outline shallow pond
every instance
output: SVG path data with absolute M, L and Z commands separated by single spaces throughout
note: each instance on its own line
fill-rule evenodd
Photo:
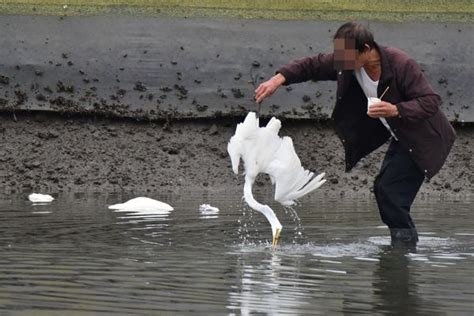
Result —
M 316 194 L 306 197 L 295 208 L 299 216 L 272 204 L 283 225 L 282 237 L 276 251 L 271 249 L 271 229 L 263 216 L 247 208 L 240 196 L 200 192 L 190 192 L 179 195 L 151 194 L 144 195 L 171 204 L 176 209 L 168 214 L 135 214 L 108 210 L 108 206 L 143 194 L 60 194 L 52 204 L 32 205 L 24 195 L 0 196 L 0 314 L 64 315 L 69 314 L 129 314 L 144 315 L 170 313 L 247 315 L 256 313 L 271 314 L 340 314 L 344 313 L 381 314 L 395 313 L 408 315 L 465 314 L 472 315 L 474 298 L 474 216 L 471 199 L 418 198 L 412 212 L 420 233 L 420 241 L 416 252 L 409 253 L 390 249 L 387 228 L 380 223 L 373 198 L 326 197 Z M 206 202 L 220 209 L 218 214 L 201 213 L 198 206 Z M 270 193 L 260 193 L 255 196 L 261 201 L 270 200 Z

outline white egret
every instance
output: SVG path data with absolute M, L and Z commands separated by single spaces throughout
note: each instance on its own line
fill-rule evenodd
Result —
M 34 203 L 48 203 L 53 201 L 55 199 L 50 195 L 37 193 L 33 193 L 28 196 L 29 201 L 33 202 Z
M 267 205 L 263 205 L 255 200 L 252 193 L 252 186 L 259 173 L 265 173 L 269 175 L 272 183 L 275 187 L 275 200 L 285 206 L 294 204 L 295 200 L 319 188 L 325 181 L 323 172 L 316 177 L 313 172 L 304 169 L 294 149 L 292 139 L 286 136 L 282 138 L 278 134 L 281 127 L 281 121 L 273 117 L 264 128 L 259 126 L 259 120 L 254 112 L 249 112 L 244 121 L 237 125 L 235 134 L 231 138 L 227 147 L 231 160 L 233 172 L 237 175 L 240 159 L 244 162 L 245 174 L 244 197 L 249 206 L 263 214 L 270 223 L 273 236 L 272 245 L 276 246 L 281 232 L 282 226 L 272 209 Z
M 108 207 L 110 209 L 128 211 L 151 211 L 149 212 L 158 211 L 164 211 L 168 212 L 173 210 L 173 207 L 166 203 L 149 198 L 145 197 L 138 197 L 128 201 L 124 203 L 112 205 Z

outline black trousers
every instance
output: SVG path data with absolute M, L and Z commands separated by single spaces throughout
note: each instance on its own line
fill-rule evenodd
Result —
M 374 187 L 374 191 L 380 214 L 382 221 L 390 228 L 392 239 L 396 238 L 413 239 L 417 241 L 418 239 L 415 225 L 410 215 L 410 208 L 424 180 L 424 174 L 414 162 L 407 151 L 396 140 L 392 140 L 383 162 L 379 173 L 375 180 Z

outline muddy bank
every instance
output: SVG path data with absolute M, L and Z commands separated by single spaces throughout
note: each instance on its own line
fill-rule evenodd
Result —
M 41 191 L 51 193 L 66 191 L 83 192 L 123 190 L 141 192 L 165 190 L 176 192 L 196 189 L 223 190 L 234 190 L 239 194 L 242 189 L 243 179 L 233 175 L 226 147 L 228 141 L 241 118 L 164 121 L 158 122 L 138 122 L 130 120 L 115 120 L 93 117 L 66 117 L 54 113 L 16 114 L 16 122 L 12 114 L 0 113 L 0 137 L 2 144 L 0 151 L 0 193 Z M 305 167 L 318 172 L 326 172 L 329 181 L 321 189 L 326 194 L 370 194 L 372 183 L 380 165 L 385 151 L 385 146 L 365 159 L 350 173 L 344 173 L 343 150 L 329 123 L 318 123 L 314 121 L 285 120 L 280 135 L 288 135 L 293 138 L 296 151 Z M 474 126 L 457 126 L 458 139 L 442 171 L 421 189 L 423 193 L 453 195 L 471 195 L 474 191 L 473 144 Z M 267 178 L 263 176 L 258 179 L 257 185 L 263 188 L 270 185 Z

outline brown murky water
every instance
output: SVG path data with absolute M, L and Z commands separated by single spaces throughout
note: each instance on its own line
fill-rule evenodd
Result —
M 474 217 L 471 198 L 458 200 L 434 198 L 418 199 L 412 211 L 420 232 L 420 242 L 415 254 L 390 249 L 387 229 L 380 223 L 373 198 L 329 198 L 315 194 L 306 198 L 295 208 L 299 217 L 275 205 L 276 212 L 284 227 L 280 246 L 272 252 L 270 226 L 261 215 L 248 209 L 239 196 L 216 194 L 205 192 L 191 192 L 179 195 L 146 194 L 174 206 L 175 210 L 168 214 L 133 214 L 109 210 L 107 206 L 143 194 L 62 194 L 50 205 L 33 205 L 22 195 L 0 196 L 0 314 L 62 315 L 69 314 L 127 314 L 146 315 L 169 312 L 201 314 L 327 314 L 342 313 L 381 314 L 394 313 L 410 315 L 423 314 L 472 314 L 474 299 Z M 216 215 L 199 212 L 199 204 L 208 203 L 221 209 Z M 260 193 L 257 197 L 262 201 L 269 200 L 270 194 Z

